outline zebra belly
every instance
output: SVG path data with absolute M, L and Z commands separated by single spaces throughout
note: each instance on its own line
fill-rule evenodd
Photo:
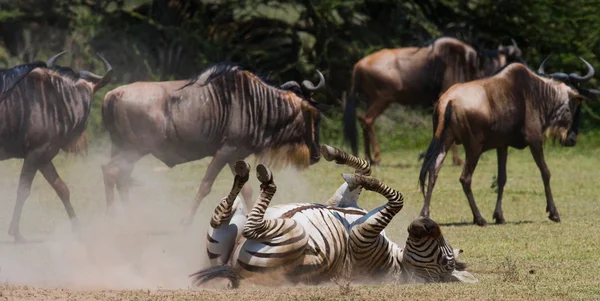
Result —
M 231 262 L 232 267 L 243 277 L 250 282 L 261 285 L 279 285 L 283 282 L 313 284 L 327 280 L 341 272 L 346 259 L 346 252 L 347 234 L 346 229 L 338 214 L 325 208 L 318 207 L 301 211 L 295 214 L 290 218 L 297 222 L 297 227 L 292 231 L 281 236 L 263 240 L 243 240 L 237 246 Z M 311 204 L 285 204 L 268 209 L 265 218 L 273 219 L 279 217 L 291 208 L 296 208 L 300 205 L 313 205 Z

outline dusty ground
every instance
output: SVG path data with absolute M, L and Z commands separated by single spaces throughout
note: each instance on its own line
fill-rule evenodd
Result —
M 20 160 L 0 162 L 0 253 L 0 300 L 308 300 L 342 299 L 347 300 L 422 299 L 433 300 L 600 300 L 600 209 L 598 198 L 600 176 L 594 167 L 600 165 L 600 151 L 556 149 L 546 153 L 552 176 L 552 186 L 562 223 L 556 224 L 547 220 L 542 182 L 537 169 L 528 151 L 509 151 L 508 182 L 505 192 L 505 209 L 506 225 L 481 228 L 471 224 L 472 216 L 458 180 L 461 169 L 447 165 L 443 168 L 434 194 L 431 217 L 439 223 L 453 247 L 464 249 L 463 259 L 481 282 L 476 284 L 350 286 L 348 290 L 336 285 L 271 289 L 246 286 L 237 290 L 226 290 L 223 283 L 208 284 L 204 289 L 192 288 L 187 275 L 205 266 L 204 236 L 208 217 L 217 202 L 230 187 L 232 177 L 227 169 L 222 172 L 208 198 L 202 203 L 193 226 L 184 230 L 179 224 L 187 209 L 209 160 L 207 159 L 168 170 L 154 158 L 145 158 L 137 165 L 133 175 L 139 184 L 132 192 L 132 204 L 124 207 L 114 219 L 106 217 L 103 185 L 100 165 L 107 160 L 105 149 L 93 150 L 87 159 L 59 157 L 55 161 L 58 170 L 71 190 L 72 203 L 84 227 L 79 241 L 72 233 L 61 202 L 40 174 L 35 178 L 31 195 L 26 203 L 21 223 L 23 235 L 32 242 L 14 245 L 7 232 L 15 200 Z M 374 175 L 404 193 L 406 206 L 386 231 L 394 240 L 403 245 L 407 226 L 420 210 L 423 200 L 417 190 L 417 177 L 420 166 L 416 161 L 417 151 L 384 152 L 383 165 L 375 169 Z M 287 170 L 275 172 L 275 180 L 279 187 L 274 203 L 305 201 L 321 202 L 328 198 L 342 181 L 339 173 L 352 171 L 323 161 L 303 173 Z M 495 153 L 487 153 L 480 161 L 473 184 L 475 197 L 485 218 L 491 223 L 496 193 L 489 186 L 496 171 Z M 366 191 L 359 202 L 369 210 L 383 203 L 384 199 Z M 258 188 L 256 179 L 252 179 L 256 197 Z

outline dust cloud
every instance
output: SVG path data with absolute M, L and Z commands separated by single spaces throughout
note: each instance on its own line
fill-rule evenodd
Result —
M 57 170 L 70 189 L 72 202 L 81 224 L 81 231 L 77 234 L 73 232 L 61 202 L 45 179 L 38 173 L 33 185 L 31 194 L 25 205 L 21 221 L 21 230 L 28 242 L 16 244 L 7 233 L 15 201 L 19 170 L 22 160 L 1 161 L 0 188 L 5 192 L 0 198 L 0 281 L 8 284 L 55 288 L 84 289 L 164 289 L 187 288 L 191 283 L 187 275 L 206 265 L 204 238 L 210 209 L 222 195 L 217 189 L 206 199 L 193 224 L 187 229 L 180 224 L 196 191 L 203 168 L 189 178 L 189 184 L 195 188 L 178 194 L 172 190 L 168 174 L 172 171 L 162 168 L 162 164 L 153 158 L 145 159 L 137 165 L 133 175 L 138 185 L 131 192 L 131 204 L 124 205 L 117 196 L 118 211 L 114 216 L 106 215 L 104 189 L 100 166 L 108 161 L 108 147 L 91 151 L 87 158 L 68 158 L 62 155 L 54 160 Z
M 210 194 L 202 203 L 191 226 L 186 228 L 179 223 L 187 213 L 210 158 L 178 166 L 172 169 L 166 168 L 161 162 L 150 156 L 145 157 L 136 164 L 133 174 L 135 184 L 130 193 L 130 204 L 123 204 L 116 193 L 117 214 L 111 216 L 107 215 L 103 180 L 100 166 L 108 161 L 109 147 L 106 142 L 99 147 L 90 150 L 87 157 L 72 157 L 61 154 L 53 161 L 61 177 L 70 189 L 71 201 L 81 224 L 80 233 L 74 233 L 60 200 L 39 172 L 36 176 L 30 196 L 26 201 L 21 220 L 21 232 L 29 242 L 16 244 L 7 233 L 15 202 L 18 178 L 22 160 L 9 160 L 0 162 L 0 190 L 4 192 L 0 197 L 0 282 L 15 285 L 83 290 L 126 289 L 183 289 L 192 287 L 189 274 L 209 265 L 204 247 L 207 224 L 216 204 L 230 190 L 233 177 L 228 168 L 224 168 L 219 175 Z M 275 179 L 278 189 L 272 204 L 318 201 L 319 197 L 298 172 L 290 168 L 274 170 Z M 255 160 L 248 158 L 252 168 L 250 182 L 253 189 L 253 203 L 259 192 L 259 184 L 255 176 Z M 338 188 L 332 187 L 331 194 Z

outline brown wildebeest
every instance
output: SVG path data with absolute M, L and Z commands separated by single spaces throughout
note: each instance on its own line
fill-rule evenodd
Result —
M 112 69 L 109 63 L 99 54 L 108 72 L 102 77 L 84 70 L 76 73 L 68 67 L 53 66 L 54 62 L 64 51 L 49 59 L 46 63 L 40 62 L 22 65 L 2 71 L 1 76 L 2 86 L 0 100 L 0 160 L 15 158 L 23 158 L 24 160 L 20 176 L 15 207 L 8 232 L 18 241 L 25 240 L 20 232 L 20 220 L 24 204 L 30 193 L 32 182 L 38 169 L 54 189 L 63 203 L 74 229 L 77 230 L 78 221 L 71 203 L 69 190 L 58 174 L 52 162 L 60 149 L 67 152 L 78 153 L 87 151 L 85 132 L 94 93 L 108 82 L 112 75 Z
M 588 74 L 582 77 L 576 74 L 556 73 L 544 76 L 543 63 L 536 74 L 522 64 L 514 63 L 492 77 L 454 85 L 441 96 L 434 109 L 433 119 L 434 125 L 434 135 L 428 149 L 420 172 L 419 181 L 424 200 L 421 216 L 428 217 L 431 195 L 440 169 L 449 147 L 454 143 L 464 145 L 466 160 L 460 181 L 472 211 L 475 225 L 486 226 L 486 221 L 481 215 L 476 205 L 471 189 L 472 176 L 481 154 L 489 149 L 496 149 L 498 161 L 498 193 L 496 206 L 493 216 L 497 224 L 505 223 L 502 210 L 502 201 L 503 189 L 506 182 L 506 167 L 508 146 L 520 149 L 529 148 L 542 176 L 550 220 L 560 223 L 560 218 L 553 199 L 550 187 L 550 172 L 545 162 L 543 151 L 543 142 L 546 132 L 559 138 L 562 146 L 573 147 L 576 143 L 580 112 L 580 104 L 583 99 L 593 97 L 599 91 L 583 89 L 578 86 L 591 79 L 594 73 L 594 68 L 581 58 L 588 68 Z M 424 187 L 427 176 L 429 176 L 426 194 Z
M 364 115 L 359 114 L 358 117 L 363 129 L 365 156 L 372 163 L 377 164 L 380 160 L 380 151 L 375 137 L 373 124 L 378 116 L 394 102 L 408 106 L 434 104 L 438 97 L 451 86 L 456 83 L 464 82 L 491 75 L 506 65 L 511 62 L 522 62 L 521 51 L 513 40 L 513 46 L 499 46 L 498 50 L 478 52 L 470 46 L 454 38 L 443 37 L 435 40 L 429 47 L 410 47 L 391 49 L 383 49 L 365 57 L 354 65 L 351 88 L 344 112 L 344 134 L 351 147 L 353 155 L 358 156 L 357 141 L 356 116 L 357 93 L 362 92 L 368 100 L 368 107 Z M 452 146 L 454 163 L 458 165 L 463 164 L 458 154 L 457 147 Z M 375 159 L 371 157 L 371 146 L 373 150 Z
M 113 206 L 115 184 L 123 202 L 127 202 L 131 175 L 135 162 L 147 154 L 151 154 L 170 167 L 180 164 L 213 156 L 199 188 L 188 217 L 183 220 L 184 225 L 190 225 L 201 201 L 208 195 L 217 176 L 225 165 L 229 165 L 233 172 L 234 164 L 252 154 L 279 162 L 288 162 L 303 168 L 315 163 L 320 159 L 319 144 L 319 130 L 320 114 L 312 97 L 312 93 L 324 87 L 326 81 L 319 71 L 320 81 L 316 88 L 310 81 L 303 81 L 302 86 L 295 81 L 288 82 L 279 87 L 269 85 L 253 74 L 236 65 L 217 64 L 208 68 L 189 81 L 184 80 L 161 82 L 138 82 L 118 87 L 107 94 L 103 102 L 102 117 L 112 142 L 111 161 L 103 167 L 106 195 L 107 211 Z M 242 193 L 246 208 L 252 208 L 250 186 L 245 184 Z

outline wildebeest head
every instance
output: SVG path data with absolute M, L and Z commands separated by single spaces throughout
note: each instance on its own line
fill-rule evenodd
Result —
M 561 145 L 571 147 L 576 145 L 580 120 L 581 108 L 581 101 L 593 98 L 600 93 L 598 90 L 581 88 L 580 85 L 590 80 L 593 76 L 595 72 L 594 68 L 586 61 L 580 57 L 587 67 L 589 72 L 583 77 L 575 73 L 568 74 L 560 72 L 545 75 L 544 66 L 547 60 L 551 56 L 547 56 L 541 64 L 538 70 L 539 75 L 547 77 L 552 84 L 557 87 L 561 94 L 561 106 L 556 110 L 551 118 L 549 128 L 559 136 Z
M 99 54 L 97 54 L 103 62 L 106 70 L 105 76 L 100 76 L 86 70 L 82 70 L 77 74 L 79 78 L 89 83 L 91 87 L 93 92 L 95 92 L 105 86 L 110 80 L 112 76 L 113 71 L 111 66 L 106 59 Z M 62 67 L 54 66 L 55 60 L 67 52 L 63 51 L 48 59 L 46 62 L 48 68 L 60 69 Z
M 408 236 L 403 256 L 403 272 L 405 279 L 411 282 L 448 282 L 452 281 L 471 282 L 479 281 L 470 273 L 466 271 L 466 264 L 457 261 L 457 255 L 463 252 L 459 249 L 453 249 L 443 236 L 440 226 L 434 221 L 427 217 L 419 217 L 412 222 L 408 228 Z M 433 256 L 433 260 L 423 260 L 429 256 Z
M 294 81 L 288 81 L 280 86 L 281 89 L 292 91 L 299 97 L 303 99 L 302 106 L 302 111 L 306 126 L 305 143 L 309 149 L 310 153 L 310 164 L 314 164 L 318 162 L 321 156 L 319 138 L 320 140 L 320 124 L 321 116 L 318 102 L 312 97 L 315 92 L 325 87 L 325 79 L 322 73 L 317 70 L 319 77 L 319 82 L 316 86 L 308 80 L 304 80 L 301 85 Z
M 520 48 L 518 46 L 514 39 L 511 39 L 512 44 L 508 46 L 499 45 L 498 50 L 499 53 L 504 56 L 505 61 L 505 65 L 513 62 L 517 62 L 524 63 L 524 60 L 522 56 L 522 52 Z

